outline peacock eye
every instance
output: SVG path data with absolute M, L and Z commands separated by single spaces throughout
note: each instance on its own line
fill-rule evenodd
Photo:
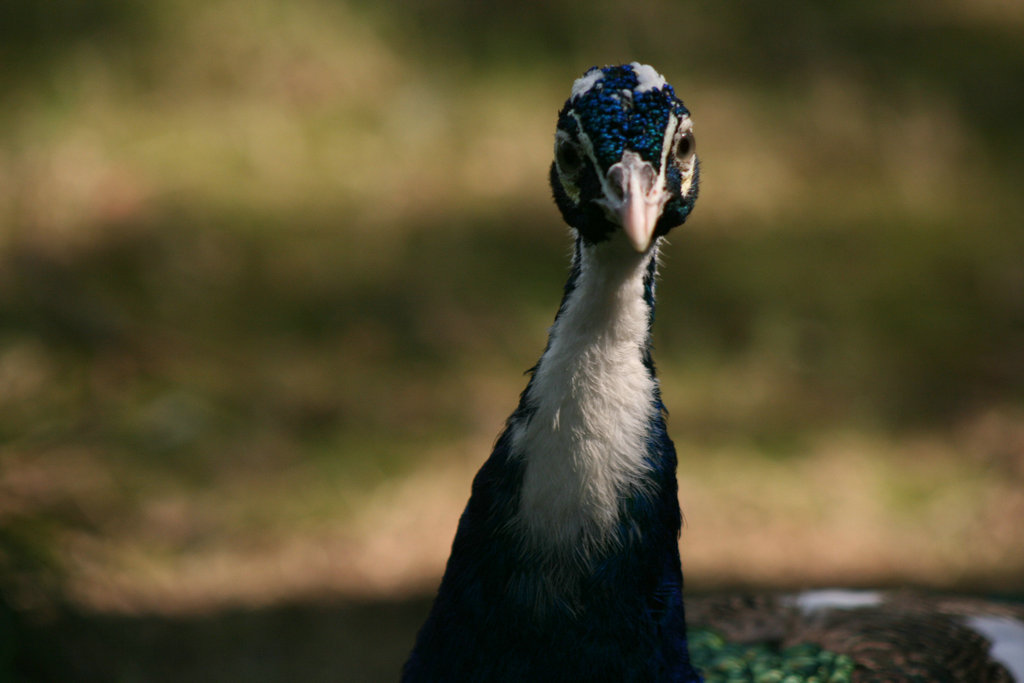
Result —
M 570 175 L 575 175 L 579 170 L 582 164 L 582 157 L 578 148 L 574 143 L 566 139 L 561 139 L 556 146 L 555 156 L 556 163 L 559 169 L 563 174 Z
M 681 163 L 689 163 L 695 152 L 695 140 L 692 132 L 687 131 L 677 139 L 675 149 L 675 158 Z

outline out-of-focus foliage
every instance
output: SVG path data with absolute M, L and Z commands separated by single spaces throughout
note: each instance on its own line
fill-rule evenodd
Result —
M 0 416 L 0 591 L 21 610 L 63 599 L 97 609 L 203 610 L 225 603 L 265 604 L 330 590 L 376 594 L 428 586 L 455 526 L 440 514 L 436 539 L 404 519 L 430 518 L 422 498 L 452 499 L 453 513 L 540 350 L 560 292 L 569 242 L 546 189 L 554 117 L 574 78 L 592 64 L 640 60 L 662 70 L 694 113 L 704 184 L 695 215 L 666 248 L 655 341 L 673 435 L 681 449 L 691 586 L 731 580 L 760 585 L 851 578 L 1021 590 L 1024 500 L 1024 131 L 1024 12 L 1011 2 L 844 2 L 794 7 L 760 3 L 361 1 L 13 0 L 0 4 Z M 788 535 L 785 558 L 749 527 L 754 519 Z M 421 536 L 441 557 L 424 563 L 408 543 Z M 358 558 L 364 537 L 404 538 Z

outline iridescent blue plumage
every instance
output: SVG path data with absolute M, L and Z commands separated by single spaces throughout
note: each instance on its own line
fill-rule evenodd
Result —
M 635 64 L 591 69 L 578 81 L 573 93 L 558 115 L 555 162 L 550 173 L 555 200 L 568 223 L 590 242 L 600 242 L 622 227 L 600 201 L 578 201 L 581 196 L 594 198 L 609 192 L 609 172 L 629 152 L 635 153 L 663 182 L 667 192 L 653 229 L 653 236 L 661 236 L 687 219 L 696 198 L 699 180 L 699 166 L 694 155 L 689 111 L 675 95 L 674 89 L 651 69 Z M 578 155 L 592 163 L 582 165 L 576 174 L 565 168 L 563 151 L 570 155 Z
M 632 65 L 601 68 L 603 76 L 591 89 L 569 100 L 559 115 L 559 126 L 572 127 L 575 123 L 573 114 L 578 115 L 584 129 L 594 133 L 591 137 L 599 162 L 607 167 L 619 160 L 628 143 L 630 148 L 659 169 L 663 141 L 669 116 L 687 117 L 690 113 L 677 98 L 671 85 L 638 90 L 641 81 Z
M 676 454 L 668 433 L 650 351 L 657 249 L 660 236 L 682 221 L 695 201 L 697 186 L 689 114 L 654 69 L 635 64 L 587 72 L 559 115 L 551 182 L 558 206 L 577 235 L 572 268 L 546 348 L 490 456 L 474 480 L 437 598 L 403 672 L 403 681 L 492 681 L 699 682 L 687 646 L 678 538 L 681 522 L 675 475 Z

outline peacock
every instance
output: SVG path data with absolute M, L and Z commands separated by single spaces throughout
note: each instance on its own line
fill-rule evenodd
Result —
M 650 350 L 659 250 L 665 236 L 689 217 L 697 198 L 700 174 L 691 114 L 665 79 L 651 66 L 635 63 L 590 69 L 578 78 L 558 115 L 549 177 L 555 203 L 575 238 L 569 275 L 545 348 L 487 460 L 475 476 L 437 595 L 402 672 L 405 682 L 688 682 L 709 681 L 1024 681 L 1024 611 L 1012 605 L 981 608 L 953 602 L 924 609 L 919 603 L 880 593 L 818 592 L 795 595 L 691 600 L 691 622 L 702 626 L 687 631 L 679 541 L 681 518 L 676 479 L 677 455 L 666 429 L 666 415 Z

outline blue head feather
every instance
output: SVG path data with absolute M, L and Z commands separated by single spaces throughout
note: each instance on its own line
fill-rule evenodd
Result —
M 559 126 L 573 131 L 577 115 L 584 130 L 589 131 L 599 163 L 606 169 L 620 159 L 627 148 L 639 153 L 642 158 L 651 162 L 659 171 L 665 132 L 670 115 L 689 116 L 689 112 L 677 97 L 671 85 L 642 83 L 635 65 L 601 67 L 593 67 L 584 77 L 602 74 L 589 89 L 571 97 L 559 113 Z
M 589 241 L 595 243 L 607 239 L 617 228 L 594 201 L 604 194 L 601 179 L 611 166 L 622 159 L 626 151 L 635 152 L 657 172 L 662 172 L 663 158 L 667 164 L 664 173 L 670 196 L 657 223 L 655 236 L 664 235 L 685 221 L 694 206 L 699 184 L 699 166 L 694 158 L 692 174 L 685 172 L 680 161 L 665 145 L 675 145 L 679 139 L 666 139 L 666 130 L 672 121 L 689 121 L 690 112 L 676 96 L 674 89 L 649 67 L 634 63 L 620 66 L 592 67 L 577 83 L 577 88 L 559 111 L 557 128 L 571 141 L 585 142 L 584 147 L 592 149 L 597 168 L 587 164 L 583 165 L 569 188 L 564 185 L 565 178 L 552 163 L 550 177 L 555 200 L 567 222 Z

